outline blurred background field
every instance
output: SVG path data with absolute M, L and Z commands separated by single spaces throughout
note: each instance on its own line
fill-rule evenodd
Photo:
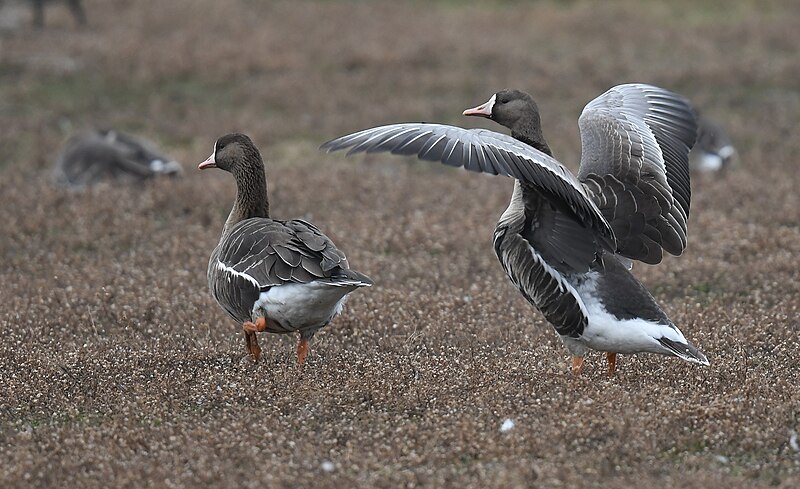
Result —
M 86 0 L 88 27 L 79 28 L 63 3 L 50 2 L 44 29 L 32 28 L 27 3 L 7 0 L 0 5 L 0 375 L 0 485 L 7 487 L 454 487 L 594 487 L 624 484 L 640 487 L 800 487 L 800 326 L 800 201 L 796 166 L 800 147 L 800 3 L 791 1 L 346 1 Z M 740 166 L 727 174 L 695 177 L 688 251 L 655 267 L 637 265 L 634 270 L 686 335 L 710 356 L 710 369 L 653 356 L 621 357 L 619 376 L 607 380 L 602 354 L 591 355 L 583 378 L 569 376 L 567 353 L 550 327 L 508 282 L 491 250 L 491 232 L 511 193 L 511 181 L 383 155 L 346 159 L 316 150 L 327 139 L 382 123 L 416 120 L 498 128 L 460 115 L 508 86 L 529 91 L 539 103 L 546 138 L 559 159 L 575 171 L 580 153 L 577 119 L 584 104 L 613 85 L 633 81 L 652 83 L 680 92 L 728 130 L 739 151 Z M 311 219 L 344 250 L 355 268 L 373 277 L 377 286 L 354 293 L 341 317 L 316 336 L 304 371 L 293 365 L 293 337 L 263 336 L 264 360 L 254 367 L 245 360 L 241 332 L 207 294 L 205 267 L 235 194 L 233 180 L 221 172 L 195 172 L 220 135 L 233 131 L 249 133 L 265 156 L 274 217 Z M 82 193 L 53 187 L 49 173 L 60 147 L 73 130 L 110 126 L 151 139 L 184 164 L 185 176 L 132 187 L 102 185 Z M 512 430 L 498 431 L 506 418 L 514 421 Z

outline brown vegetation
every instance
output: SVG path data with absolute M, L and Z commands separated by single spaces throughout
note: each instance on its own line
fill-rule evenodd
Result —
M 0 260 L 0 485 L 7 487 L 352 487 L 611 487 L 797 487 L 800 483 L 800 455 L 789 439 L 800 427 L 800 328 L 800 199 L 797 187 L 800 15 L 797 2 L 488 2 L 307 2 L 97 0 L 85 2 L 91 25 L 77 30 L 67 9 L 48 10 L 48 29 L 39 32 L 26 25 L 0 31 Z M 602 354 L 594 354 L 582 379 L 569 376 L 567 353 L 552 330 L 508 282 L 491 251 L 491 231 L 510 194 L 511 181 L 380 155 L 351 160 L 316 152 L 319 143 L 349 131 L 388 122 L 419 120 L 474 124 L 459 114 L 505 86 L 526 89 L 539 100 L 546 134 L 557 155 L 574 169 L 579 153 L 576 119 L 584 103 L 610 86 L 627 80 L 655 83 L 685 94 L 728 129 L 739 149 L 742 167 L 726 176 L 695 179 L 688 252 L 657 267 L 637 265 L 635 270 L 687 336 L 712 360 L 708 369 L 657 356 L 622 356 L 618 377 L 605 378 Z M 232 178 L 192 171 L 219 135 L 234 130 L 246 132 L 263 148 L 275 216 L 310 218 L 345 251 L 354 267 L 375 279 L 376 287 L 354 293 L 342 316 L 316 336 L 304 371 L 293 364 L 294 337 L 263 336 L 264 360 L 255 366 L 244 359 L 241 332 L 210 298 L 205 285 L 205 266 L 233 198 Z M 132 187 L 103 186 L 78 194 L 51 186 L 48 167 L 70 129 L 111 125 L 153 139 L 187 166 L 185 178 Z M 507 417 L 516 425 L 504 434 L 498 430 Z

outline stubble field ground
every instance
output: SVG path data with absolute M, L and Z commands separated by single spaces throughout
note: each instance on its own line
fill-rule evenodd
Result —
M 800 453 L 792 437 L 800 428 L 800 202 L 797 173 L 800 63 L 800 3 L 764 1 L 587 2 L 313 1 L 308 2 L 88 0 L 89 28 L 77 29 L 63 4 L 49 6 L 46 30 L 33 30 L 23 5 L 6 1 L 0 11 L 0 181 L 0 485 L 11 487 L 800 487 Z M 512 288 L 491 251 L 491 232 L 511 193 L 511 181 L 383 155 L 346 159 L 316 151 L 323 141 L 354 130 L 388 122 L 427 121 L 493 127 L 459 115 L 503 87 L 524 88 L 538 100 L 548 141 L 560 159 L 575 171 L 580 152 L 576 120 L 584 104 L 610 86 L 629 81 L 651 82 L 678 91 L 727 128 L 739 148 L 742 165 L 724 176 L 694 178 L 688 251 L 657 266 L 637 265 L 634 270 L 685 334 L 709 355 L 711 368 L 699 368 L 664 356 L 623 356 L 617 377 L 606 379 L 603 354 L 593 353 L 581 379 L 569 375 L 567 352 L 544 319 Z M 262 335 L 264 359 L 256 366 L 245 360 L 242 334 L 207 294 L 205 267 L 235 193 L 229 174 L 194 171 L 219 135 L 236 130 L 250 134 L 265 154 L 274 216 L 309 218 L 334 239 L 356 269 L 371 276 L 377 285 L 353 294 L 343 314 L 316 336 L 305 369 L 294 366 L 294 338 Z M 185 177 L 127 188 L 104 185 L 79 194 L 51 186 L 50 165 L 70 131 L 93 126 L 112 126 L 154 139 L 185 165 Z M 500 433 L 507 418 L 515 427 Z

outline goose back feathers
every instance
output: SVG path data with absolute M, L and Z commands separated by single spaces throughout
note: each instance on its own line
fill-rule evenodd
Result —
M 270 219 L 250 218 L 235 223 L 223 237 L 211 256 L 208 269 L 208 282 L 212 295 L 229 315 L 239 322 L 252 321 L 260 312 L 253 309 L 260 295 L 275 287 L 290 284 L 304 284 L 315 282 L 341 288 L 330 293 L 344 295 L 355 288 L 372 284 L 369 278 L 350 269 L 345 255 L 315 226 L 303 220 L 280 221 Z

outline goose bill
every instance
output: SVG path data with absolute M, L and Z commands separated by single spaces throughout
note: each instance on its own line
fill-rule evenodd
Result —
M 212 153 L 206 160 L 202 162 L 198 165 L 198 169 L 202 170 L 205 169 L 212 168 L 216 168 L 215 155 Z
M 464 116 L 478 116 L 482 117 L 491 118 L 493 106 L 497 95 L 493 95 L 487 102 L 479 106 L 472 108 L 464 110 L 463 113 Z

